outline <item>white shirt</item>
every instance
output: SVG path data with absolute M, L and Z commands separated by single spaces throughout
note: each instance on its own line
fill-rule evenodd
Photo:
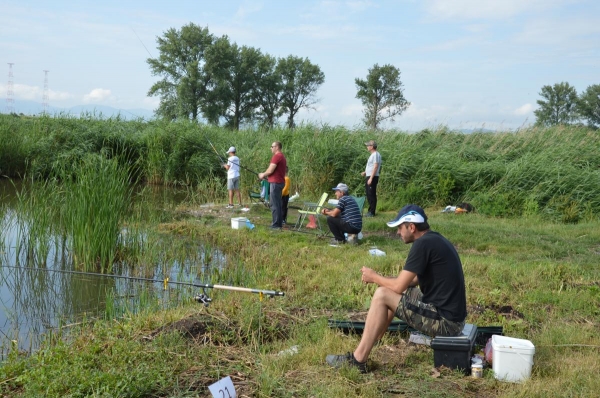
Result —
M 379 176 L 381 167 L 381 160 L 382 162 L 381 156 L 379 152 L 376 151 L 372 153 L 371 154 L 368 160 L 365 170 L 365 175 L 369 178 L 372 174 L 375 163 L 379 164 L 378 165 L 378 168 L 376 174 L 375 172 L 375 176 Z
M 230 167 L 227 171 L 227 177 L 228 179 L 232 179 L 240 176 L 240 161 L 238 157 L 234 155 L 232 155 L 232 156 L 228 158 L 227 165 Z

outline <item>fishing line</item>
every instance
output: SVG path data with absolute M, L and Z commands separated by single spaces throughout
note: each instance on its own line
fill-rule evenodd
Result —
M 152 59 L 153 58 L 154 58 L 145 45 L 137 34 L 133 28 L 132 26 L 131 28 L 132 30 L 142 45 L 146 50 Z
M 223 160 L 214 146 L 207 136 L 207 141 L 208 141 L 212 148 L 219 158 L 223 164 L 226 164 L 227 162 Z M 256 172 L 247 168 L 247 167 L 241 165 L 241 164 L 233 162 L 230 162 L 254 174 L 258 176 L 259 173 Z

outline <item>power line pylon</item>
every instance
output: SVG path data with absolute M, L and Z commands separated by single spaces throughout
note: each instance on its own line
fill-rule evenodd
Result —
M 43 113 L 46 114 L 48 109 L 49 94 L 48 83 L 48 74 L 49 70 L 44 70 L 45 76 L 44 83 L 43 96 L 42 101 Z
M 10 114 L 14 113 L 14 86 L 12 66 L 15 64 L 13 63 L 8 63 L 9 67 L 8 78 L 7 90 L 6 105 L 6 111 L 9 115 Z

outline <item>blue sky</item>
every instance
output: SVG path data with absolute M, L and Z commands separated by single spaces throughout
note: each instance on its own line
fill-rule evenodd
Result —
M 365 78 L 373 64 L 392 64 L 400 69 L 406 99 L 412 103 L 406 112 L 385 127 L 412 131 L 444 125 L 454 129 L 484 128 L 501 130 L 514 129 L 535 122 L 534 111 L 542 86 L 567 81 L 580 93 L 592 84 L 600 84 L 600 3 L 596 0 L 490 0 L 274 1 L 151 1 L 33 1 L 21 2 L 5 0 L 0 9 L 0 110 L 4 113 L 7 93 L 9 62 L 13 63 L 13 99 L 43 102 L 44 70 L 48 70 L 49 106 L 64 108 L 79 105 L 105 105 L 120 109 L 154 109 L 158 103 L 157 97 L 146 97 L 147 89 L 160 78 L 152 76 L 146 62 L 150 54 L 157 57 L 156 38 L 170 28 L 178 29 L 191 22 L 209 29 L 216 36 L 226 35 L 237 44 L 251 46 L 277 57 L 292 55 L 308 58 L 323 69 L 325 80 L 317 94 L 320 99 L 315 110 L 300 113 L 300 120 L 353 127 L 361 122 L 363 106 L 356 98 L 355 78 Z

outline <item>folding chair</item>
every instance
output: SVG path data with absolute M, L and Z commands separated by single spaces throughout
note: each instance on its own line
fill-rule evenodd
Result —
M 320 217 L 321 211 L 327 201 L 328 196 L 328 192 L 324 192 L 318 203 L 305 202 L 303 209 L 298 211 L 299 217 L 297 221 L 295 226 L 295 230 L 300 231 L 303 225 L 307 218 L 309 218 L 309 225 L 306 226 L 309 228 L 318 228 L 322 233 L 323 231 L 320 222 Z M 313 224 L 312 220 L 317 221 Z
M 362 196 L 363 197 L 358 197 L 351 195 L 350 195 L 356 202 L 358 206 L 361 215 L 362 217 L 364 205 L 366 200 L 366 197 Z
M 270 207 L 269 203 L 270 187 L 270 183 L 266 180 L 261 180 L 260 185 L 255 187 L 254 191 L 249 191 L 249 196 L 251 203 L 263 203 L 266 207 Z

